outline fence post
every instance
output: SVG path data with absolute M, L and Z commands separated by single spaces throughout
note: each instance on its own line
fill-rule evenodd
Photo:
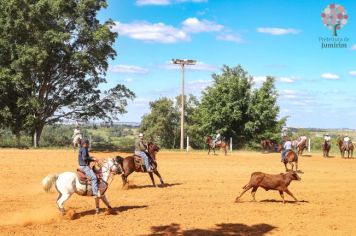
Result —
M 187 143 L 186 150 L 188 153 L 189 149 L 189 136 L 187 136 Z
M 232 137 L 230 137 L 230 150 L 232 153 Z
M 89 149 L 91 152 L 92 144 L 92 137 L 90 134 L 89 139 Z
M 311 148 L 311 139 L 309 137 L 308 144 L 308 151 L 310 154 Z

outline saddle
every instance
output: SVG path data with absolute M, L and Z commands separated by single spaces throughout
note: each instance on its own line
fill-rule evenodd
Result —
M 134 159 L 135 169 L 138 169 L 142 171 L 143 172 L 147 172 L 147 169 L 145 165 L 144 161 L 142 157 L 137 155 L 134 155 Z M 149 153 L 146 153 L 149 159 L 149 162 L 151 166 L 151 157 L 147 154 Z
M 84 172 L 78 168 L 76 173 L 79 180 L 80 184 L 85 185 L 85 192 L 81 195 L 91 196 L 93 195 L 91 185 L 92 185 L 91 180 L 91 179 L 86 176 L 85 172 Z M 101 195 L 104 195 L 108 187 L 108 183 L 103 180 L 102 179 L 102 175 L 100 172 L 94 171 L 98 181 L 98 190 L 99 190 Z

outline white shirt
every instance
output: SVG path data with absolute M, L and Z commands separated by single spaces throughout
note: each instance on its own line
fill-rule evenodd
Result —
M 344 142 L 349 142 L 350 138 L 347 136 L 345 137 L 344 138 Z
M 324 138 L 325 141 L 330 141 L 331 139 L 332 138 L 328 135 L 324 136 Z

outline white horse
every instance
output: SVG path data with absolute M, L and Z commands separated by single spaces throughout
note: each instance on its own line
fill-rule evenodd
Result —
M 64 214 L 64 208 L 63 206 L 64 202 L 68 200 L 73 193 L 83 196 L 88 196 L 87 193 L 92 194 L 91 190 L 91 186 L 87 186 L 80 183 L 77 174 L 74 172 L 64 172 L 59 174 L 51 174 L 46 177 L 42 180 L 42 184 L 45 191 L 49 192 L 51 188 L 54 184 L 59 195 L 57 199 L 57 205 L 60 211 Z M 122 173 L 121 167 L 117 159 L 108 158 L 107 160 L 102 161 L 101 169 L 102 175 L 102 181 L 108 185 L 109 178 L 113 178 L 113 175 Z M 96 209 L 96 213 L 99 213 L 99 199 L 101 199 L 110 211 L 112 209 L 104 193 L 104 194 L 97 198 L 95 198 Z
M 73 138 L 72 142 L 74 150 L 76 147 L 80 147 L 80 143 L 82 139 L 82 135 L 80 133 L 78 134 L 73 135 L 72 139 Z

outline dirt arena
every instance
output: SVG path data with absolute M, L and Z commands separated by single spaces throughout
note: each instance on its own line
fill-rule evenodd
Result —
M 159 169 L 167 185 L 163 187 L 152 188 L 148 174 L 135 173 L 130 176 L 130 190 L 121 189 L 121 178 L 116 176 L 107 193 L 111 205 L 117 210 L 117 215 L 94 214 L 94 200 L 90 197 L 81 197 L 74 194 L 65 205 L 68 212 L 67 217 L 62 217 L 56 207 L 57 194 L 55 190 L 48 194 L 42 190 L 40 182 L 47 174 L 75 170 L 77 166 L 77 154 L 70 150 L 29 150 L 1 149 L 0 154 L 1 168 L 0 175 L 0 235 L 159 235 L 324 235 L 356 235 L 356 160 L 348 160 L 338 157 L 325 159 L 315 154 L 300 158 L 300 168 L 304 173 L 300 182 L 292 182 L 289 189 L 301 202 L 297 204 L 286 194 L 287 204 L 282 203 L 278 192 L 259 189 L 256 195 L 257 202 L 250 202 L 251 198 L 249 192 L 244 195 L 240 203 L 233 202 L 249 179 L 252 171 L 263 171 L 269 173 L 282 173 L 284 169 L 279 160 L 279 154 L 264 154 L 252 152 L 234 152 L 225 157 L 221 154 L 212 157 L 202 152 L 179 153 L 162 151 L 158 155 Z M 96 157 L 102 158 L 113 156 L 119 153 L 91 153 Z M 70 215 L 74 219 L 67 219 Z

